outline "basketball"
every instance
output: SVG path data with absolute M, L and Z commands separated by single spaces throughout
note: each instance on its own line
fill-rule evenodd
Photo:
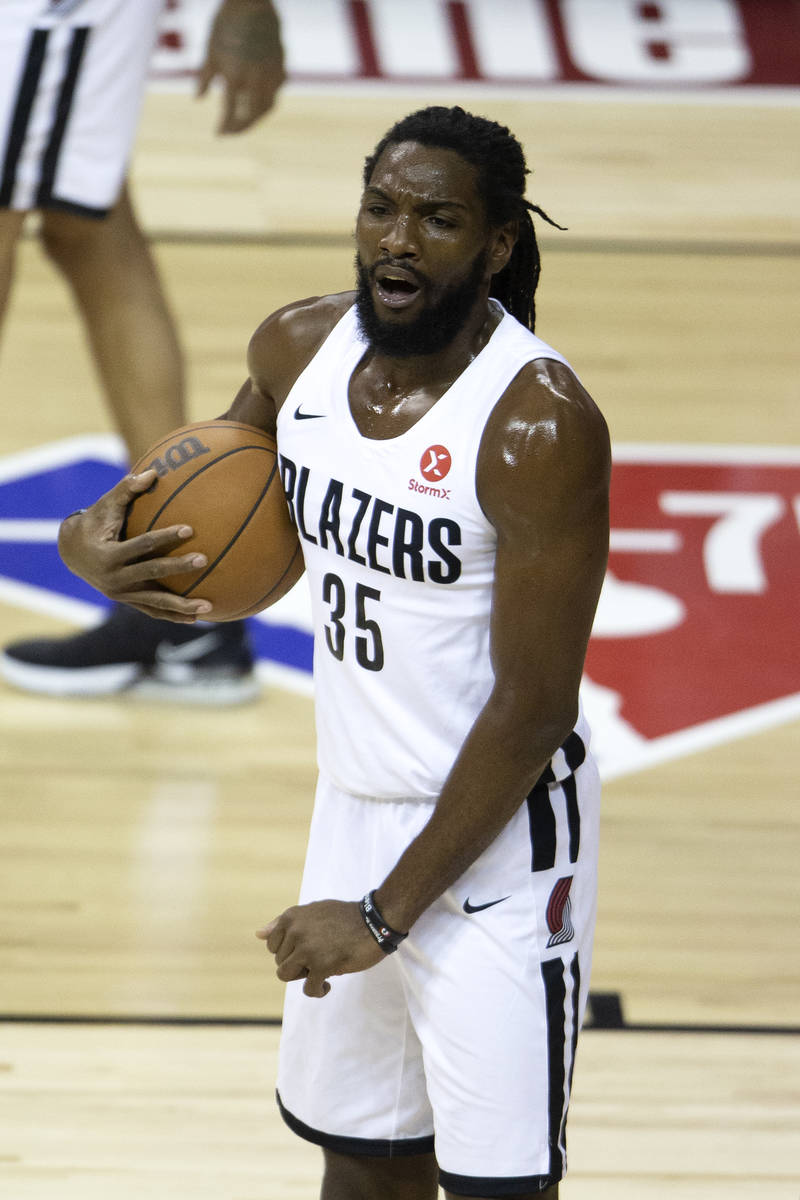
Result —
M 152 486 L 130 503 L 121 536 L 123 540 L 156 528 L 182 524 L 191 525 L 194 535 L 172 552 L 177 557 L 192 551 L 204 553 L 208 564 L 195 572 L 168 577 L 158 582 L 177 595 L 208 600 L 214 605 L 208 620 L 229 621 L 252 615 L 270 606 L 286 593 L 302 574 L 304 563 L 295 527 L 291 523 L 279 472 L 275 439 L 260 429 L 234 421 L 219 419 L 185 425 L 159 441 L 131 468 L 134 475 L 154 467 L 158 477 Z

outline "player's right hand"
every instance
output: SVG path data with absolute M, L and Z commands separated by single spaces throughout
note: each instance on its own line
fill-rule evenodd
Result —
M 69 569 L 113 601 L 129 604 L 152 617 L 169 619 L 181 623 L 191 623 L 210 612 L 212 606 L 203 599 L 187 599 L 164 589 L 158 581 L 164 577 L 193 571 L 207 564 L 205 556 L 197 553 L 167 556 L 192 535 L 191 527 L 184 525 L 156 529 L 121 542 L 120 537 L 129 503 L 154 483 L 155 471 L 151 469 L 137 475 L 128 475 L 85 511 L 71 515 L 62 522 L 59 532 L 58 547 L 61 558 Z

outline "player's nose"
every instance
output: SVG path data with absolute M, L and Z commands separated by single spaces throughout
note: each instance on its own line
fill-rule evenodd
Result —
M 388 221 L 381 238 L 380 248 L 393 258 L 408 257 L 416 257 L 418 253 L 418 246 L 414 228 L 414 223 L 409 214 L 397 213 Z

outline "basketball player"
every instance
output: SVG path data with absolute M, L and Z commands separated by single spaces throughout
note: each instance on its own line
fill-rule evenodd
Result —
M 162 0 L 6 0 L 0 20 L 0 321 L 11 289 L 16 245 L 28 212 L 40 210 L 42 246 L 69 283 L 82 317 L 107 400 L 130 457 L 135 462 L 157 438 L 185 422 L 183 362 L 178 337 L 154 263 L 134 211 L 125 179 Z M 97 695 L 133 688 L 167 697 L 224 703 L 249 699 L 259 692 L 243 624 L 185 631 L 158 624 L 131 609 L 118 607 L 102 625 L 72 637 L 19 641 L 0 654 L 0 674 L 26 690 L 64 695 Z M 271 107 L 284 74 L 278 21 L 270 0 L 223 0 L 213 23 L 199 89 L 203 94 L 216 75 L 225 83 L 220 133 L 245 130 Z
M 566 1166 L 565 1129 L 577 1038 L 587 996 L 595 911 L 599 786 L 577 690 L 607 556 L 609 445 L 605 422 L 565 359 L 532 333 L 539 257 L 525 188 L 526 166 L 520 145 L 505 127 L 450 107 L 413 113 L 393 127 L 367 160 L 357 227 L 357 290 L 289 305 L 264 321 L 250 342 L 250 375 L 228 415 L 277 432 L 286 498 L 303 547 L 314 612 L 316 701 L 320 775 L 299 902 L 259 930 L 287 986 L 278 1083 L 279 1107 L 290 1128 L 325 1151 L 323 1200 L 435 1200 L 438 1180 L 449 1197 L 555 1197 Z M 129 477 L 86 512 L 62 524 L 60 548 L 68 565 L 109 595 L 182 622 L 209 615 L 207 604 L 159 592 L 157 580 L 177 567 L 161 553 L 181 544 L 176 526 L 124 544 L 115 540 L 127 502 L 153 479 Z M 187 554 L 176 559 L 186 571 L 200 564 Z

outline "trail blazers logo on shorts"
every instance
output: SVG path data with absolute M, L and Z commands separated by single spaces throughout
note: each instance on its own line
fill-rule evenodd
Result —
M 547 923 L 551 935 L 547 943 L 547 949 L 566 943 L 574 938 L 574 928 L 571 921 L 571 901 L 569 897 L 573 876 L 560 878 L 552 890 L 548 903 L 546 915 Z

